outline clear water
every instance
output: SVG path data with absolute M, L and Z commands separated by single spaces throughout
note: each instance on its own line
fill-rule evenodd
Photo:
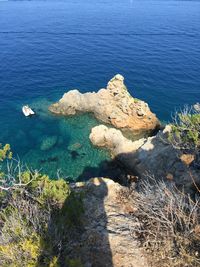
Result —
M 91 126 L 99 124 L 92 116 L 88 115 L 66 118 L 55 117 L 48 113 L 47 108 L 49 104 L 59 99 L 63 93 L 72 88 L 77 88 L 84 92 L 98 89 L 106 86 L 107 81 L 118 72 L 125 76 L 127 85 L 132 95 L 148 102 L 152 109 L 161 120 L 169 121 L 175 108 L 181 107 L 185 104 L 192 104 L 200 100 L 200 1 L 169 1 L 101 0 L 97 1 L 87 0 L 68 1 L 0 1 L 0 143 L 10 143 L 16 154 L 34 168 L 40 169 L 52 176 L 56 176 L 57 169 L 61 170 L 62 174 L 70 179 L 77 179 L 97 175 L 102 162 L 109 159 L 109 154 L 104 150 L 93 148 L 88 139 Z M 21 112 L 21 105 L 29 103 L 36 111 L 38 115 L 34 118 L 25 118 Z

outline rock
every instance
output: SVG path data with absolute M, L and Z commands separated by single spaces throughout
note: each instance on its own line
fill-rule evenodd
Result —
M 188 166 L 195 160 L 195 156 L 192 154 L 182 154 L 180 157 L 181 161 L 187 165 Z
M 123 192 L 127 192 L 128 188 L 122 186 L 109 179 L 103 178 L 94 178 L 83 184 L 77 183 L 77 190 L 84 193 L 84 210 L 82 230 L 77 233 L 77 237 L 73 235 L 69 243 L 69 253 L 71 258 L 80 258 L 83 266 L 108 267 L 120 267 L 124 266 L 139 267 L 149 267 L 143 251 L 139 244 L 138 239 L 133 236 L 134 229 L 138 226 L 139 222 L 134 220 L 130 214 L 134 212 L 134 208 L 131 202 L 127 198 L 123 197 Z
M 171 131 L 171 127 L 167 125 L 164 130 L 159 132 L 156 136 L 141 139 L 134 142 L 124 137 L 120 131 L 112 128 L 108 128 L 104 126 L 97 126 L 93 128 L 90 135 L 90 139 L 93 144 L 97 146 L 102 146 L 108 148 L 113 156 L 115 156 L 126 168 L 139 177 L 145 179 L 147 174 L 153 175 L 158 179 L 165 179 L 173 181 L 180 187 L 184 187 L 187 192 L 190 192 L 194 187 L 194 180 L 196 184 L 200 184 L 200 171 L 190 168 L 189 170 L 189 166 L 192 162 L 194 158 L 190 155 L 185 155 L 171 145 L 168 141 L 168 136 Z
M 144 138 L 140 139 L 139 140 L 134 142 L 124 137 L 120 130 L 115 129 L 113 128 L 109 128 L 103 125 L 100 125 L 93 128 L 92 129 L 89 137 L 93 145 L 100 147 L 105 147 L 110 149 L 112 153 L 113 157 L 123 153 L 131 153 L 136 150 L 143 145 L 145 140 Z
M 109 81 L 106 89 L 101 89 L 96 93 L 94 92 L 82 94 L 77 90 L 72 90 L 64 94 L 62 98 L 56 103 L 51 105 L 49 108 L 50 111 L 57 114 L 73 115 L 79 112 L 90 112 L 94 114 L 96 118 L 106 123 L 113 125 L 114 127 L 122 129 L 122 130 L 131 132 L 134 136 L 143 136 L 148 134 L 159 128 L 160 124 L 156 116 L 150 110 L 147 104 L 143 101 L 139 100 L 135 101 L 135 100 L 129 93 L 125 85 L 124 84 L 124 77 L 118 74 L 113 78 Z
M 193 108 L 196 110 L 194 111 L 200 112 L 200 103 L 197 103 L 193 105 Z
M 54 147 L 57 142 L 57 136 L 45 136 L 42 141 L 40 147 L 41 150 L 44 151 L 50 150 L 53 146 Z

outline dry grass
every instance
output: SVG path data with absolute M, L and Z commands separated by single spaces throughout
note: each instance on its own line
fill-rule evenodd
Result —
M 136 209 L 136 211 L 133 216 L 140 222 L 138 229 L 133 229 L 133 233 L 137 235 L 140 240 L 142 245 L 148 252 L 151 266 L 156 267 L 200 267 L 200 203 L 198 198 L 194 199 L 180 191 L 173 184 L 167 184 L 162 181 L 156 181 L 153 177 L 149 177 L 145 181 L 141 181 L 139 184 L 138 192 L 133 191 L 130 196 L 132 203 Z

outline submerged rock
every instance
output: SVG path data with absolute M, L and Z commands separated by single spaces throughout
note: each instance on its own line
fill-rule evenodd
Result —
M 131 132 L 133 135 L 138 136 L 144 135 L 150 133 L 156 129 L 159 128 L 160 124 L 156 116 L 150 110 L 147 103 L 143 101 L 133 98 L 129 93 L 125 85 L 124 85 L 124 77 L 118 74 L 114 78 L 109 81 L 106 89 L 101 89 L 96 93 L 94 92 L 81 94 L 78 90 L 72 90 L 64 94 L 62 98 L 56 103 L 51 105 L 49 108 L 50 111 L 57 114 L 69 115 L 73 115 L 79 112 L 90 112 L 94 114 L 96 118 L 106 123 L 112 124 L 114 127 L 119 128 L 123 130 Z
M 130 170 L 141 178 L 145 179 L 148 174 L 152 175 L 159 179 L 165 179 L 175 182 L 177 186 L 184 187 L 189 193 L 194 187 L 194 180 L 196 184 L 200 184 L 200 172 L 191 168 L 189 170 L 188 161 L 182 160 L 187 158 L 178 150 L 173 147 L 168 141 L 168 136 L 171 130 L 170 125 L 166 126 L 164 130 L 159 132 L 156 136 L 150 137 L 133 142 L 124 137 L 120 131 L 115 129 L 110 129 L 102 125 L 93 128 L 90 135 L 91 142 L 96 146 L 104 147 L 108 148 L 115 157 L 129 170 Z
M 57 136 L 46 136 L 46 138 L 45 136 L 41 142 L 40 149 L 43 151 L 49 150 L 56 145 L 57 141 Z

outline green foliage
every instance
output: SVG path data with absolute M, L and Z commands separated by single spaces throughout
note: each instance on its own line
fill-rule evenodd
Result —
M 26 186 L 16 190 L 5 192 L 0 201 L 0 252 L 0 266 L 5 267 L 9 266 L 22 267 L 58 267 L 62 266 L 64 259 L 66 255 L 65 250 L 67 247 L 68 236 L 72 226 L 76 227 L 81 224 L 81 218 L 83 211 L 82 195 L 71 191 L 68 184 L 63 180 L 51 180 L 45 175 L 37 175 L 34 180 L 30 172 L 24 172 L 21 179 L 26 183 L 32 181 Z M 72 261 L 71 266 L 82 266 L 81 263 L 78 265 L 78 261 Z M 60 244 L 62 244 L 62 250 L 59 249 Z
M 67 266 L 70 267 L 83 267 L 83 264 L 82 264 L 80 259 L 71 259 L 67 261 Z
M 10 147 L 10 146 L 11 145 L 7 144 L 3 146 L 0 144 L 0 161 L 2 161 L 7 158 L 10 159 L 12 158 L 12 153 Z
M 2 245 L 0 245 L 0 254 L 1 262 L 4 263 L 0 266 L 22 266 L 31 267 L 36 266 L 37 260 L 37 258 L 41 251 L 40 240 L 40 236 L 34 233 L 28 237 L 23 238 L 25 239 L 21 239 L 17 242 L 13 242 L 8 244 Z M 14 263 L 16 265 L 11 265 Z
M 197 160 L 198 156 L 200 147 L 200 114 L 196 112 L 191 109 L 186 108 L 183 112 L 176 114 L 174 121 L 172 125 L 172 131 L 168 138 L 169 142 L 173 144 L 176 148 L 187 151 L 187 150 L 195 155 Z
M 54 256 L 52 260 L 49 265 L 49 267 L 60 267 L 60 264 L 58 262 L 58 257 Z
M 67 214 L 67 218 L 66 223 L 67 221 L 68 226 L 72 227 L 76 226 L 80 226 L 82 223 L 81 219 L 84 212 L 83 205 L 83 195 L 84 194 L 80 193 L 71 192 L 70 199 L 69 197 L 66 201 L 64 212 L 64 214 Z
M 56 204 L 62 204 L 69 195 L 70 194 L 70 190 L 68 184 L 63 180 L 62 179 L 58 180 L 50 180 L 48 176 L 44 175 L 43 176 L 39 175 L 38 175 L 37 179 L 32 181 L 28 186 L 28 189 L 32 194 L 37 195 L 39 201 L 44 203 L 48 202 Z M 26 181 L 30 180 L 31 179 L 30 174 L 26 173 L 25 177 Z
M 7 144 L 3 146 L 2 145 L 1 143 L 0 146 L 0 162 L 2 162 L 6 159 L 10 159 L 12 158 L 12 154 L 11 149 L 9 144 Z M 3 178 L 4 176 L 4 172 L 1 171 L 1 168 L 0 171 L 0 178 Z

